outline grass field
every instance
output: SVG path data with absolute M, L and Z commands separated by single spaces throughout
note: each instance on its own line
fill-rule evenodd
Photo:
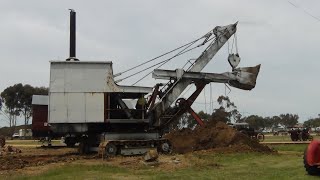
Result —
M 309 176 L 304 169 L 302 159 L 303 153 L 308 144 L 289 144 L 285 145 L 268 145 L 279 152 L 276 154 L 250 153 L 241 153 L 225 154 L 210 152 L 195 152 L 190 154 L 176 155 L 182 161 L 188 161 L 189 165 L 171 169 L 162 166 L 148 166 L 138 162 L 136 166 L 117 166 L 108 164 L 108 160 L 97 159 L 93 161 L 80 160 L 69 163 L 53 164 L 53 168 L 45 168 L 37 173 L 24 173 L 23 169 L 20 173 L 0 174 L 0 179 L 60 179 L 147 179 L 250 179 L 318 179 L 318 177 Z M 275 136 L 267 136 L 265 140 L 276 141 L 287 141 L 283 137 Z M 25 141 L 14 141 L 10 144 L 18 144 Z M 33 143 L 32 141 L 27 143 Z
M 278 136 L 274 136 L 271 134 L 267 134 L 266 136 L 265 134 L 265 138 L 264 142 L 285 142 L 289 141 L 290 143 L 291 139 L 289 135 L 284 136 L 280 135 Z M 313 138 L 316 139 L 320 139 L 320 136 L 316 136 L 315 134 L 312 134 Z
M 142 165 L 137 168 L 128 168 L 111 166 L 102 162 L 99 164 L 89 164 L 78 162 L 78 163 L 63 165 L 58 168 L 52 169 L 35 176 L 31 176 L 19 175 L 14 177 L 17 179 L 317 179 L 319 178 L 307 175 L 303 167 L 302 158 L 303 152 L 307 145 L 300 144 L 298 145 L 281 145 L 271 146 L 280 152 L 276 154 L 246 153 L 224 154 L 195 152 L 194 154 L 180 155 L 190 160 L 191 164 L 189 167 L 182 168 L 174 170 L 162 169 L 162 168 L 146 166 Z

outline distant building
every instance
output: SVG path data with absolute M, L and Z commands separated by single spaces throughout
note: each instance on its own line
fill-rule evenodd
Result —
M 32 136 L 32 130 L 30 129 L 20 129 L 19 132 L 19 137 L 22 138 L 31 138 Z

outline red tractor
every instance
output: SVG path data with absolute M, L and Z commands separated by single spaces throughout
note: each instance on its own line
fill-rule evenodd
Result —
M 306 150 L 305 149 L 304 158 L 304 166 L 309 175 L 320 175 L 320 141 L 318 140 L 313 140 L 308 146 Z

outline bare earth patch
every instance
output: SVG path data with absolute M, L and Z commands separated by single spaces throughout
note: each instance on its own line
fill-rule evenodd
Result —
M 174 152 L 179 153 L 184 153 L 202 150 L 206 150 L 219 151 L 219 149 L 228 152 L 249 152 L 247 151 L 256 152 L 260 152 L 269 153 L 273 151 L 266 146 L 261 144 L 255 140 L 251 139 L 247 136 L 239 132 L 228 126 L 224 123 L 219 121 L 211 121 L 206 123 L 204 127 L 198 126 L 193 130 L 189 129 L 185 129 L 173 131 L 166 135 L 165 137 L 169 139 L 173 146 Z

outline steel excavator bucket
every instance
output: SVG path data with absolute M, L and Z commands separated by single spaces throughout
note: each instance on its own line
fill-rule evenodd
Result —
M 245 90 L 251 90 L 255 87 L 256 83 L 256 80 L 259 73 L 261 64 L 258 65 L 254 67 L 250 67 L 238 68 L 233 71 L 233 73 L 236 73 L 236 80 L 230 80 L 228 83 L 229 85 L 234 87 L 237 88 Z

